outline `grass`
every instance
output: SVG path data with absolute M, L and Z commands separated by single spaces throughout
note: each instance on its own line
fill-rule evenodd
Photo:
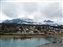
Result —
M 48 36 L 59 37 L 63 37 L 63 33 L 61 34 L 52 34 Z
M 10 33 L 6 34 L 0 34 L 2 36 L 10 36 L 8 35 L 13 36 L 26 36 L 24 37 L 30 36 L 41 37 L 44 35 L 40 34 L 23 34 L 13 33 Z M 61 34 L 51 34 L 47 36 L 58 37 L 63 37 L 63 33 Z

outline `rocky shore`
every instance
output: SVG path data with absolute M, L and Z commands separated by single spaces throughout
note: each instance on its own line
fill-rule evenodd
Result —
M 39 47 L 63 47 L 63 44 L 61 43 L 51 43 L 49 44 L 42 45 L 40 46 L 36 46 Z
M 62 41 L 61 42 L 53 43 L 49 43 L 39 46 L 36 47 L 63 47 L 63 37 L 61 37 Z

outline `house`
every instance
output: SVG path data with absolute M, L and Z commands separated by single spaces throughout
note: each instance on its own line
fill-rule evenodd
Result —
M 61 29 L 59 33 L 63 34 L 63 29 Z

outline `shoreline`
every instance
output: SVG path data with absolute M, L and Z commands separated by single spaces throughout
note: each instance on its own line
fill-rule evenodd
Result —
M 63 47 L 63 44 L 61 43 L 46 43 L 46 44 L 38 46 L 35 47 Z
M 32 36 L 27 36 L 15 35 L 1 35 L 0 38 L 5 38 L 3 39 L 8 38 L 18 38 L 16 39 L 25 38 L 44 38 L 44 36 L 34 36 L 30 35 Z
M 4 35 L 0 35 L 0 38 L 43 38 L 46 37 L 41 34 L 2 34 Z M 62 36 L 58 35 L 49 35 L 47 36 L 58 38 L 63 37 L 63 34 Z
M 15 34 L 11 35 L 0 35 L 0 39 L 25 39 L 38 38 L 44 38 L 45 36 L 34 34 L 35 35 L 31 34 L 32 35 L 28 34 L 29 35 L 25 34 L 20 34 L 14 35 Z M 50 46 L 54 47 L 63 47 L 63 45 L 62 44 L 57 42 L 55 43 L 51 42 L 53 43 L 47 43 L 43 45 L 35 46 L 38 47 L 52 47 Z M 60 35 L 60 37 L 61 37 L 61 36 Z M 63 40 L 63 37 L 62 38 Z M 61 46 L 59 46 L 59 45 L 60 45 Z
M 51 43 L 47 43 L 43 45 L 35 46 L 38 47 L 63 47 L 63 36 L 62 38 L 61 36 L 62 42 L 58 42 L 54 43 L 53 42 Z

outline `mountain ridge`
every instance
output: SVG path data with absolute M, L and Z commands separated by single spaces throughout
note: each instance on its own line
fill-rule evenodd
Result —
M 37 22 L 32 19 L 26 18 L 21 18 L 23 19 L 19 18 L 15 18 L 17 19 L 7 20 L 6 20 L 1 23 L 12 23 L 23 24 L 33 24 L 31 25 L 36 24 L 40 24 L 38 25 L 42 24 L 44 23 L 42 23 L 38 22 Z M 49 25 L 54 26 L 52 25 L 56 26 L 60 24 L 54 23 L 54 21 L 50 20 L 44 20 L 43 22 L 45 23 L 43 24 Z

